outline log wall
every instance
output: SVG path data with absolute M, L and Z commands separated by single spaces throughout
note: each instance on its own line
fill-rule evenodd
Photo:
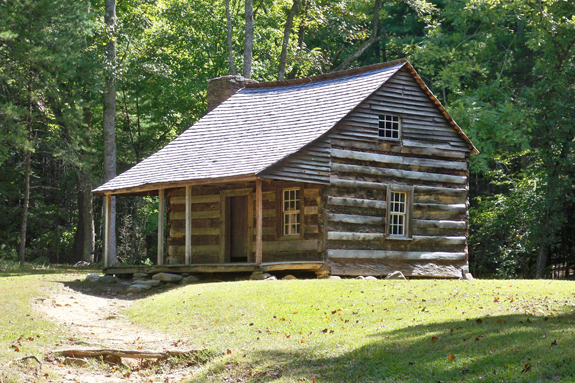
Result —
M 384 275 L 397 270 L 413 276 L 460 277 L 467 264 L 469 147 L 454 129 L 406 70 L 401 70 L 336 126 L 328 135 L 331 145 L 331 184 L 325 189 L 326 201 L 326 264 L 331 267 L 332 274 L 347 275 Z M 393 239 L 386 235 L 387 198 L 388 188 L 408 190 L 412 199 L 408 238 Z M 401 139 L 396 141 L 381 139 L 378 135 L 379 114 L 399 116 L 401 121 Z
M 322 203 L 323 186 L 299 182 L 262 180 L 262 213 L 263 245 L 262 262 L 299 261 L 321 261 L 323 248 L 323 211 L 324 207 Z M 255 183 L 238 183 L 215 186 L 192 186 L 192 264 L 221 263 L 226 261 L 224 256 L 226 236 L 222 213 L 222 204 L 227 196 L 248 191 L 249 208 L 248 215 L 250 221 L 248 235 L 252 237 L 247 241 L 249 248 L 248 262 L 254 262 L 256 235 L 255 206 L 254 202 Z M 165 264 L 183 264 L 185 253 L 185 188 L 170 189 L 166 193 L 168 204 L 168 257 Z M 282 236 L 281 213 L 282 189 L 300 186 L 301 212 L 301 236 Z

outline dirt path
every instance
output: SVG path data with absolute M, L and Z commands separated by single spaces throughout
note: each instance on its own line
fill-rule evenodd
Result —
M 36 309 L 44 313 L 72 336 L 59 348 L 112 348 L 133 350 L 144 349 L 163 351 L 178 346 L 178 341 L 163 333 L 150 331 L 134 324 L 122 316 L 120 312 L 133 304 L 134 300 L 122 295 L 122 288 L 116 288 L 113 293 L 116 297 L 106 295 L 102 296 L 90 294 L 64 287 L 63 291 L 35 304 Z M 94 361 L 83 367 L 63 365 L 62 360 L 55 361 L 45 367 L 61 376 L 57 381 L 66 383 L 77 382 L 87 383 L 138 382 L 179 382 L 190 376 L 198 368 L 193 366 L 171 365 L 166 362 L 159 364 L 125 358 L 121 360 L 127 367 L 108 366 Z

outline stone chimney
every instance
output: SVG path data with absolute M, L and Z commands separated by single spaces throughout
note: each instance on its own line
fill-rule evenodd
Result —
M 211 111 L 222 103 L 238 91 L 246 86 L 246 84 L 257 83 L 257 81 L 245 78 L 242 76 L 229 75 L 215 78 L 208 80 L 207 97 L 208 108 L 207 112 Z

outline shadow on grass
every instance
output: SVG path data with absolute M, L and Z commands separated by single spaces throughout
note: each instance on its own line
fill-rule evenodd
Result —
M 383 331 L 371 334 L 373 341 L 338 357 L 318 357 L 326 350 L 309 350 L 290 353 L 270 351 L 254 354 L 255 364 L 281 365 L 289 378 L 320 382 L 492 382 L 540 382 L 575 381 L 575 344 L 573 334 L 575 327 L 575 315 L 570 312 L 547 318 L 522 315 L 512 315 L 482 318 L 479 324 L 475 319 L 448 322 L 426 326 L 412 326 L 392 331 Z M 263 378 L 252 380 L 262 382 L 274 380 Z

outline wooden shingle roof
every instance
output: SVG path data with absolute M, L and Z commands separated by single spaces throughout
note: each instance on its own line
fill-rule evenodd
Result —
M 202 118 L 173 141 L 156 153 L 93 191 L 98 194 L 112 193 L 116 194 L 150 190 L 188 181 L 202 180 L 231 179 L 254 176 L 322 136 L 405 65 L 411 66 L 405 59 L 392 62 L 302 79 L 251 84 L 240 90 Z

